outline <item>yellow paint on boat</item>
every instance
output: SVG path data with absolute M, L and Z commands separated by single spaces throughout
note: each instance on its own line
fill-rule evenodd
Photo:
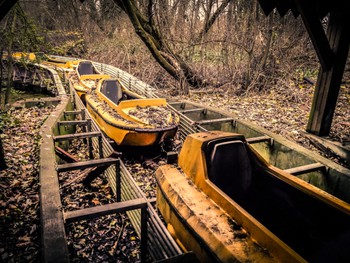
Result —
M 155 110 L 160 107 L 166 108 L 166 99 L 146 99 L 126 89 L 118 80 L 108 79 L 101 79 L 98 84 L 97 88 L 86 94 L 85 98 L 88 111 L 104 132 L 119 145 L 138 146 L 149 146 L 161 143 L 163 141 L 167 138 L 173 138 L 176 133 L 179 121 L 179 117 L 168 110 L 162 110 L 166 112 L 162 117 L 164 120 L 164 126 L 155 126 L 144 119 L 140 119 L 132 115 L 132 111 L 150 108 Z M 117 82 L 123 93 L 137 99 L 127 100 L 121 100 L 116 103 L 101 92 L 102 83 L 107 80 Z
M 279 238 L 216 185 L 208 179 L 208 170 L 205 153 L 203 149 L 209 142 L 218 139 L 229 138 L 246 141 L 242 135 L 218 131 L 190 134 L 186 139 L 179 156 L 178 167 L 170 165 L 161 166 L 156 172 L 157 186 L 157 205 L 166 222 L 171 225 L 172 233 L 185 249 L 194 251 L 201 262 L 221 261 L 226 262 L 244 261 L 255 262 L 307 262 L 301 256 Z M 268 164 L 250 145 L 246 144 L 250 153 L 258 164 L 261 169 L 266 171 L 271 177 L 275 177 L 306 194 L 313 200 L 318 200 L 344 213 L 343 219 L 350 214 L 350 205 L 309 184 L 304 181 Z M 239 225 L 242 229 L 233 227 Z
M 36 60 L 36 56 L 35 53 L 18 52 L 16 52 L 12 54 L 12 56 L 14 59 L 18 59 L 18 60 L 22 59 L 31 60 L 29 61 L 34 61 Z

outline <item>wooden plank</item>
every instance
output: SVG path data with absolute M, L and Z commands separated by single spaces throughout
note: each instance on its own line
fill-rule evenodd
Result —
M 316 52 L 323 69 L 326 71 L 330 69 L 332 65 L 333 53 L 331 49 L 330 44 L 325 33 L 321 22 L 317 12 L 315 12 L 314 6 L 307 2 L 303 0 L 294 0 L 298 10 L 300 13 L 305 26 L 307 30 Z
M 293 175 L 299 175 L 316 171 L 326 168 L 325 167 L 323 164 L 319 163 L 314 163 L 312 164 L 306 165 L 292 168 L 284 170 L 284 171 Z
M 179 112 L 184 114 L 194 112 L 199 112 L 197 111 L 202 112 L 204 113 L 206 110 L 205 108 L 196 108 L 194 109 L 180 110 L 179 111 Z
M 68 116 L 66 115 L 74 115 L 72 116 L 81 115 L 82 114 L 82 110 L 78 111 L 66 111 L 65 110 L 64 115 Z
M 222 118 L 207 120 L 195 121 L 195 124 L 201 125 L 202 124 L 207 124 L 221 122 L 225 122 L 234 121 L 234 119 L 230 117 L 225 117 L 227 118 Z
M 314 95 L 307 128 L 308 132 L 321 136 L 325 136 L 329 135 L 338 95 L 349 49 L 350 40 L 349 27 L 347 24 L 347 19 L 337 14 L 331 13 L 327 34 L 331 48 L 334 54 L 334 58 L 331 69 L 329 70 L 320 69 Z
M 57 124 L 62 126 L 65 125 L 88 125 L 88 121 L 86 120 L 76 120 L 72 121 L 58 121 Z
M 19 0 L 4 0 L 0 2 L 0 22 L 5 16 L 17 2 Z
M 141 246 L 141 262 L 147 262 L 147 243 L 148 229 L 147 225 L 148 221 L 148 217 L 147 202 L 146 200 L 146 206 L 141 209 Z
M 147 207 L 147 201 L 143 198 L 139 198 L 137 199 L 131 200 L 109 204 L 88 208 L 72 211 L 65 212 L 64 215 L 65 223 L 69 223 L 78 221 L 82 220 L 91 219 L 102 216 L 118 213 L 120 213 L 136 209 L 139 209 Z
M 74 163 L 70 163 L 58 165 L 57 166 L 56 170 L 59 172 L 62 172 L 75 170 L 84 169 L 88 168 L 93 167 L 105 166 L 115 164 L 119 162 L 119 159 L 113 158 L 103 158 L 105 159 L 101 159 L 85 161 Z
M 78 159 L 72 155 L 61 148 L 57 146 L 55 146 L 55 151 L 58 156 L 63 160 L 69 163 L 79 162 L 79 159 Z
M 60 141 L 71 140 L 76 139 L 89 138 L 100 136 L 102 136 L 101 132 L 87 132 L 83 133 L 79 133 L 71 134 L 61 135 L 53 136 L 53 140 L 56 141 Z
M 270 144 L 273 139 L 270 137 L 266 135 L 263 136 L 255 137 L 254 137 L 246 139 L 246 140 L 249 144 L 253 144 L 263 142 L 270 142 Z
M 156 202 L 156 197 L 152 198 L 149 198 L 148 201 L 150 204 L 155 204 Z
M 83 184 L 86 186 L 90 186 L 91 182 L 94 180 L 105 171 L 108 167 L 109 166 L 101 166 L 89 172 L 86 176 L 83 181 Z
M 320 137 L 315 135 L 309 134 L 304 135 L 309 139 L 311 143 L 315 145 L 318 148 L 326 153 L 326 154 L 334 156 L 338 158 L 345 163 L 350 163 L 350 148 L 346 146 L 345 146 L 339 142 L 330 140 L 329 138 Z

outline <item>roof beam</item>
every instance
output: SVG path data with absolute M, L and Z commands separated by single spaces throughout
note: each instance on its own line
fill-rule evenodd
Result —
M 2 20 L 11 9 L 16 3 L 19 0 L 0 0 L 0 21 Z
M 314 95 L 307 128 L 308 132 L 321 136 L 325 136 L 329 135 L 338 95 L 349 50 L 350 41 L 350 37 L 349 33 L 350 29 L 347 18 L 348 14 L 345 12 L 341 14 L 337 13 L 331 13 L 327 33 L 331 49 L 334 54 L 334 59 L 333 59 L 329 70 L 325 70 L 323 67 L 320 69 Z
M 330 69 L 332 64 L 333 57 L 333 53 L 331 49 L 330 45 L 322 25 L 321 21 L 318 16 L 317 12 L 315 12 L 316 6 L 310 5 L 308 1 L 302 0 L 294 0 L 296 6 L 298 10 L 301 15 L 302 19 L 307 30 L 316 52 L 323 70 L 326 71 Z

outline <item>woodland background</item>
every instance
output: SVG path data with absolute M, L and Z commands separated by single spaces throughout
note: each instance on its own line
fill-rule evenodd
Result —
M 238 118 L 249 120 L 267 129 L 312 149 L 310 143 L 303 133 L 306 127 L 319 66 L 315 51 L 300 17 L 296 18 L 290 13 L 281 18 L 278 12 L 272 12 L 267 18 L 263 13 L 257 0 L 133 0 L 129 1 L 113 0 L 21 0 L 0 23 L 0 53 L 10 53 L 14 51 L 37 52 L 83 58 L 112 65 L 128 72 L 145 82 L 157 88 L 160 96 L 188 99 L 225 110 L 236 114 Z M 330 134 L 332 138 L 344 144 L 350 144 L 350 64 L 348 59 Z M 12 89 L 2 89 L 0 106 L 9 102 Z M 328 20 L 326 16 L 322 22 L 326 30 Z
M 304 77 L 314 80 L 317 76 L 318 62 L 313 48 L 300 18 L 294 18 L 291 13 L 282 18 L 275 12 L 266 18 L 256 0 L 165 0 L 151 1 L 86 0 L 82 2 L 78 0 L 21 0 L 0 24 L 1 32 L 0 47 L 2 51 L 42 51 L 46 53 L 86 58 L 105 63 L 111 64 L 129 72 L 144 81 L 159 88 L 174 87 L 178 93 L 187 93 L 190 88 L 209 87 L 222 87 L 237 94 L 245 94 L 250 91 L 263 91 L 274 86 L 282 88 L 298 87 Z

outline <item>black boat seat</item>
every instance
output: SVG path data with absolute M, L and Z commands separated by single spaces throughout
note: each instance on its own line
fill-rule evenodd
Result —
M 85 61 L 87 62 L 80 62 L 78 66 L 78 73 L 81 75 L 85 75 L 96 74 L 96 72 L 94 70 L 93 66 L 91 62 Z
M 218 187 L 226 194 L 233 199 L 240 198 L 249 187 L 250 187 L 252 179 L 252 169 L 250 160 L 245 146 L 243 142 L 239 140 L 229 141 L 219 142 L 213 145 L 210 153 L 209 151 L 208 169 L 208 179 Z
M 103 94 L 109 99 L 116 104 L 118 104 L 122 98 L 123 96 L 122 90 L 120 86 L 116 80 L 105 80 L 102 85 L 101 89 L 101 93 Z

